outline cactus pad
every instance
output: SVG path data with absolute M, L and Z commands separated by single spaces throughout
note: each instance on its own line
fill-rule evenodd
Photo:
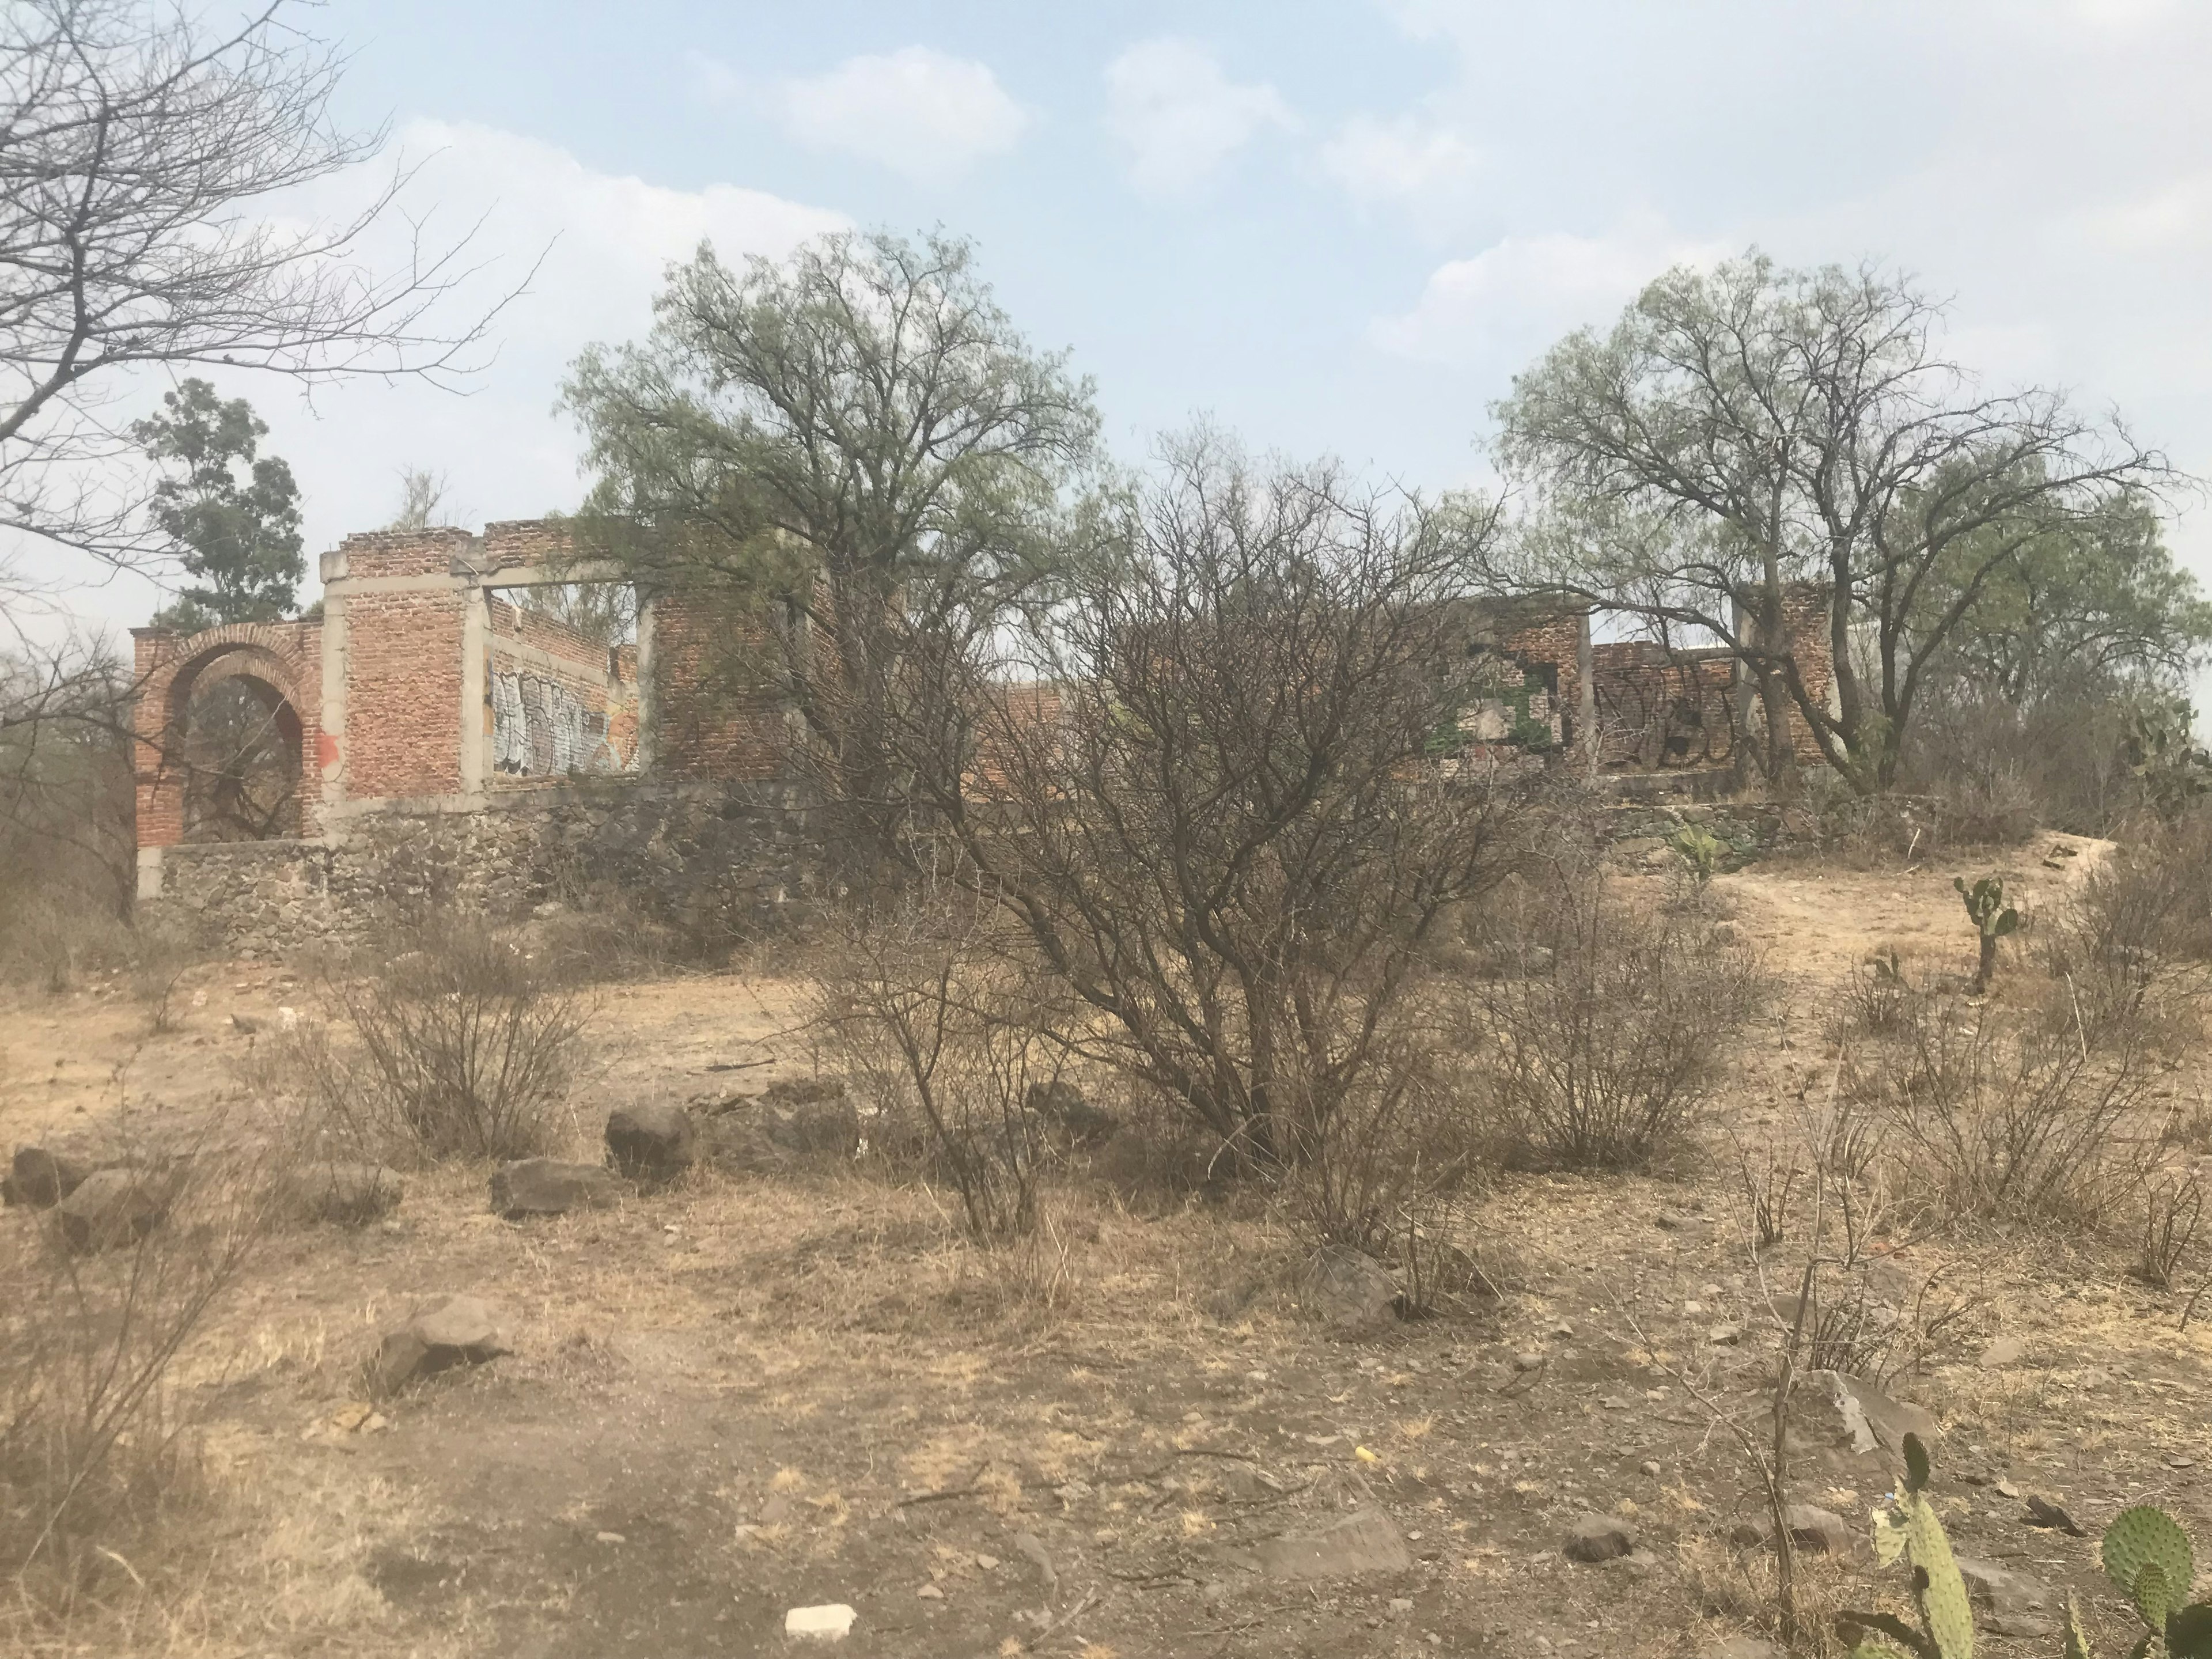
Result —
M 2165 1605 L 2185 1600 L 2194 1580 L 2193 1553 L 2187 1534 L 2164 1511 L 2154 1506 L 2143 1505 L 2128 1509 L 2114 1520 L 2104 1535 L 2102 1554 L 2104 1568 L 2121 1591 L 2134 1599 L 2137 1580 L 2144 1567 L 2154 1563 L 2160 1570 Z
M 1916 1491 L 1904 1499 L 1908 1549 L 1918 1577 L 1925 1580 L 1918 1593 L 1923 1620 L 1942 1659 L 1972 1659 L 1974 1632 L 1967 1589 L 1957 1567 L 1946 1535 L 1931 1504 Z

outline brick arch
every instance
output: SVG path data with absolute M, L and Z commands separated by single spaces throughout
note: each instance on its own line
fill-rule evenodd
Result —
M 185 826 L 185 776 L 180 751 L 186 710 L 196 691 L 225 680 L 246 679 L 273 700 L 280 734 L 301 756 L 298 797 L 300 836 L 310 839 L 320 831 L 321 623 L 301 621 L 230 624 L 187 635 L 157 628 L 135 629 L 137 842 L 141 848 L 172 846 L 182 841 Z

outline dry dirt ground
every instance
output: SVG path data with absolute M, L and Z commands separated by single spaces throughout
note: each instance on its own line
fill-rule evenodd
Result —
M 73 1635 L 79 1651 L 580 1658 L 776 1654 L 787 1607 L 840 1601 L 857 1609 L 849 1656 L 1691 1655 L 1756 1629 L 1755 1553 L 1729 1538 L 1759 1510 L 1741 1455 L 1674 1369 L 1715 1363 L 1714 1326 L 1752 1328 L 1712 1372 L 1720 1401 L 1749 1411 L 1767 1352 L 1729 1127 L 1756 1141 L 1779 1133 L 1799 1092 L 1832 1068 L 1837 999 L 1853 963 L 1893 942 L 1925 973 L 1970 969 L 1972 944 L 1949 882 L 1964 865 L 1905 871 L 1755 867 L 1718 884 L 1786 988 L 1696 1158 L 1668 1179 L 1508 1178 L 1480 1211 L 1485 1247 L 1508 1277 L 1497 1304 L 1358 1342 L 1332 1340 L 1269 1289 L 1224 1320 L 1216 1293 L 1279 1271 L 1291 1246 L 1265 1216 L 1202 1203 L 1124 1203 L 1096 1184 L 1055 1193 L 1047 1243 L 1019 1262 L 963 1247 L 943 1197 L 836 1169 L 766 1177 L 708 1177 L 601 1212 L 517 1226 L 486 1212 L 483 1170 L 412 1174 L 396 1218 L 366 1229 L 298 1231 L 265 1252 L 185 1359 L 221 1502 L 189 1541 L 182 1607 Z M 2206 1318 L 2176 1332 L 2183 1301 L 2130 1280 L 2124 1246 L 1984 1234 L 1915 1243 L 1894 1265 L 1913 1277 L 1948 1264 L 1982 1299 L 1938 1364 L 1905 1387 L 1943 1424 L 1938 1477 L 1957 1547 L 2079 1590 L 2105 1617 L 2094 1535 L 2128 1502 L 2166 1503 L 2207 1539 Z M 120 982 L 0 1004 L 0 1144 L 87 1135 L 117 1112 L 185 1117 L 240 1089 L 239 1063 L 256 1040 L 308 993 L 278 969 L 214 966 L 183 983 L 179 1029 L 158 1036 Z M 761 1085 L 809 1069 L 791 979 L 739 973 L 608 988 L 594 1030 L 602 1065 L 579 1089 L 580 1152 L 611 1103 Z M 516 1313 L 514 1355 L 417 1389 L 362 1423 L 362 1361 L 410 1304 L 449 1291 L 494 1297 Z M 1411 1572 L 1379 1579 L 1295 1583 L 1251 1571 L 1250 1546 L 1358 1504 L 1387 1510 L 1417 1558 Z M 1875 1459 L 1809 1470 L 1796 1496 L 1863 1525 L 1889 1477 Z M 1591 1510 L 1628 1517 L 1648 1555 L 1596 1566 L 1562 1559 L 1567 1527 Z M 2096 849 L 2045 868 L 2044 841 L 2009 856 L 2031 906 L 2051 906 Z M 1853 1561 L 1808 1560 L 1814 1606 L 1867 1597 L 1875 1572 L 1863 1548 Z M 2069 1509 L 2087 1538 L 2027 1526 L 2027 1494 Z M 2055 1653 L 2057 1641 L 1984 1638 L 1984 1654 Z M 2012 1358 L 1977 1362 L 2002 1336 Z

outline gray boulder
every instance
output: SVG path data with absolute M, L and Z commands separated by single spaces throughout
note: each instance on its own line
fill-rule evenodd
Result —
M 59 1223 L 69 1246 L 88 1254 L 142 1239 L 166 1219 L 174 1196 L 172 1180 L 143 1170 L 113 1167 L 88 1175 L 57 1206 Z
M 762 1124 L 747 1116 L 733 1113 L 708 1118 L 696 1126 L 695 1157 L 698 1162 L 724 1174 L 757 1174 L 773 1168 L 781 1157 Z
M 622 1201 L 623 1188 L 615 1176 L 602 1166 L 538 1158 L 503 1164 L 489 1179 L 490 1207 L 509 1220 L 533 1215 L 559 1215 L 574 1211 L 613 1208 Z
M 1932 1414 L 1918 1405 L 1898 1400 L 1863 1380 L 1836 1370 L 1805 1372 L 1794 1404 L 1799 1434 L 1815 1449 L 1856 1458 L 1881 1450 L 1901 1460 L 1905 1435 L 1916 1434 L 1933 1454 L 1940 1447 L 1941 1431 Z
M 1598 1564 L 1630 1556 L 1636 1549 L 1636 1535 L 1626 1522 L 1613 1516 L 1591 1514 L 1582 1516 L 1572 1525 L 1562 1549 L 1568 1559 L 1584 1564 Z
M 1844 1557 L 1853 1553 L 1857 1537 L 1849 1522 L 1832 1511 L 1808 1504 L 1795 1504 L 1789 1505 L 1784 1514 L 1793 1545 L 1799 1550 L 1808 1553 Z
M 2047 1585 L 2031 1576 L 1961 1554 L 1954 1559 L 1972 1601 L 1981 1613 L 1980 1627 L 1996 1634 L 2021 1638 L 2047 1638 L 2057 1633 L 2057 1599 Z
M 24 1145 L 14 1152 L 10 1172 L 0 1180 L 0 1200 L 10 1206 L 21 1205 L 41 1208 L 52 1207 L 76 1190 L 90 1172 L 88 1168 L 42 1147 Z
M 388 1395 L 420 1379 L 454 1368 L 482 1364 L 513 1352 L 505 1335 L 508 1325 L 501 1309 L 472 1296 L 449 1295 L 418 1305 L 404 1323 L 385 1333 L 372 1369 L 372 1384 L 379 1396 Z
M 844 1083 L 839 1079 L 788 1079 L 770 1085 L 762 1095 L 763 1126 L 771 1144 L 782 1151 L 804 1154 L 832 1154 L 848 1158 L 858 1151 L 861 1133 L 858 1110 L 847 1095 Z
M 648 1102 L 617 1109 L 609 1117 L 604 1132 L 610 1160 L 618 1172 L 635 1180 L 658 1183 L 672 1180 L 688 1170 L 695 1160 L 697 1133 L 690 1113 L 681 1107 L 666 1102 Z
M 1326 1245 L 1314 1254 L 1301 1273 L 1298 1287 L 1300 1304 L 1308 1313 L 1343 1334 L 1360 1334 L 1378 1329 L 1393 1322 L 1401 1289 L 1387 1267 L 1363 1252 L 1342 1245 Z
M 1262 1571 L 1273 1577 L 1298 1580 L 1353 1577 L 1400 1574 L 1412 1571 L 1413 1561 L 1402 1534 L 1388 1516 L 1378 1510 L 1361 1508 L 1316 1529 L 1285 1534 L 1257 1544 L 1253 1550 Z
M 396 1172 L 382 1165 L 366 1162 L 318 1161 L 288 1172 L 281 1185 L 280 1200 L 286 1212 L 298 1220 L 358 1226 L 388 1213 L 398 1206 L 403 1194 L 403 1182 Z

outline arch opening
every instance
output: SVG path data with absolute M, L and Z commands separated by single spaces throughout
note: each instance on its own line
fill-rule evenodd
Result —
M 183 840 L 188 843 L 295 839 L 302 834 L 300 790 L 304 762 L 302 722 L 289 697 L 269 680 L 221 659 L 193 677 L 177 701 L 175 753 L 182 776 Z

